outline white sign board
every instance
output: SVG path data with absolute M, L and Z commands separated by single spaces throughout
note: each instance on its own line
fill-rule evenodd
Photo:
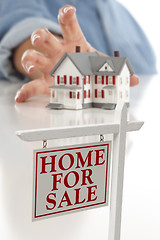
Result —
M 34 150 L 34 166 L 33 209 L 33 220 L 36 220 L 66 213 L 78 211 L 95 207 L 103 206 L 108 204 L 109 178 L 110 150 L 111 146 L 110 142 L 101 142 L 89 144 L 46 149 Z

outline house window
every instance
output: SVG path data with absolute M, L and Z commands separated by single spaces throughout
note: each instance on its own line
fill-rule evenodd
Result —
M 121 91 L 120 94 L 120 98 L 123 98 L 123 95 Z
M 64 77 L 60 77 L 60 84 L 64 84 Z
M 74 92 L 72 92 L 72 98 L 75 99 L 76 97 L 76 93 Z
M 95 90 L 95 98 L 104 98 L 105 97 L 104 92 L 104 90 L 96 89 Z
M 72 84 L 76 84 L 76 77 L 73 77 L 72 80 Z
M 85 84 L 90 84 L 90 76 L 86 76 L 84 79 L 84 84 L 87 85 Z
M 98 76 L 98 84 L 101 84 L 101 76 Z
M 112 76 L 109 76 L 108 79 L 108 84 L 113 84 L 113 80 Z
M 122 86 L 123 81 L 121 76 L 120 79 L 120 83 Z
M 75 77 L 70 76 L 69 79 L 69 81 L 70 85 L 74 84 L 75 86 L 76 84 L 79 85 L 79 76 Z
M 76 98 L 76 92 L 72 91 L 70 91 L 69 94 L 69 98 L 74 99 Z

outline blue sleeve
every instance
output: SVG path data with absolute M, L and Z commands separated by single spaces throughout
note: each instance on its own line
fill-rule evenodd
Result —
M 58 24 L 57 17 L 52 15 L 47 6 L 47 5 L 44 0 L 25 0 L 27 1 L 21 0 L 0 0 L 0 41 L 6 32 L 7 32 L 16 24 L 23 20 L 27 18 L 34 17 L 40 18 L 51 19 Z
M 50 15 L 50 12 L 45 5 L 44 1 L 40 0 L 34 0 L 36 1 L 30 0 L 25 1 L 19 0 L 0 0 L 0 41 L 1 39 L 0 46 L 0 78 L 6 79 L 12 81 L 18 81 L 19 79 L 24 80 L 28 80 L 24 76 L 17 72 L 13 66 L 12 59 L 12 55 L 13 49 L 30 36 L 32 32 L 36 29 L 40 27 L 47 27 L 51 31 L 59 34 L 61 33 L 56 16 Z

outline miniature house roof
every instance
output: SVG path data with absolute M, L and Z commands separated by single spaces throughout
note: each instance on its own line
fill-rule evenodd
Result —
M 85 52 L 79 52 L 77 53 L 65 53 L 63 57 L 60 60 L 55 66 L 51 72 L 50 75 L 51 73 L 51 75 L 55 73 L 55 72 L 59 67 L 65 58 L 68 57 L 73 63 L 77 68 L 81 74 L 85 76 L 89 75 L 93 75 L 92 68 L 91 70 L 91 65 L 89 60 L 89 56 L 98 56 L 98 53 L 96 52 L 89 52 L 91 53 Z
M 134 74 L 134 71 L 127 57 L 117 57 L 101 56 L 96 52 L 89 52 L 91 53 L 85 52 L 80 52 L 76 53 L 65 53 L 64 55 L 55 66 L 51 72 L 50 74 L 53 75 L 59 67 L 65 58 L 68 57 L 73 63 L 77 68 L 81 74 L 85 76 L 92 75 L 111 75 L 109 76 L 115 75 L 119 75 L 121 72 L 125 64 L 127 65 L 131 75 Z M 110 67 L 109 71 L 106 70 L 102 72 L 104 64 L 108 64 Z M 111 70 L 112 68 L 112 72 Z
M 90 61 L 93 74 L 102 75 L 111 75 L 109 76 L 116 75 L 120 75 L 121 72 L 125 64 L 126 64 L 129 70 L 131 75 L 134 74 L 134 71 L 127 57 L 115 57 L 101 56 L 97 55 L 99 56 L 94 56 L 90 57 Z M 105 63 L 109 63 L 107 64 L 111 67 L 113 71 L 99 71 Z

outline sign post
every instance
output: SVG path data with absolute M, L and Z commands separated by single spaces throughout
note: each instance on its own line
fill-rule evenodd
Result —
M 116 115 L 117 120 L 120 122 L 120 128 L 118 133 L 114 134 L 113 141 L 113 156 L 112 163 L 111 188 L 110 205 L 109 230 L 109 240 L 120 240 L 121 220 L 122 203 L 123 185 L 124 172 L 125 152 L 126 141 L 127 121 L 127 109 L 126 105 L 121 106 L 118 106 L 117 110 Z
M 113 134 L 112 150 L 110 153 L 110 142 L 93 143 L 86 145 L 70 146 L 68 147 L 40 150 L 35 151 L 35 155 L 34 196 L 33 220 L 42 217 L 47 217 L 53 215 L 57 215 L 77 210 L 83 210 L 89 208 L 97 207 L 101 205 L 106 205 L 109 203 L 110 212 L 109 221 L 109 233 L 108 240 L 120 240 L 122 202 L 125 154 L 126 138 L 126 132 L 139 130 L 142 126 L 144 122 L 136 121 L 127 121 L 127 106 L 123 103 L 119 103 L 114 112 L 115 116 L 113 121 L 105 124 L 96 124 L 80 126 L 76 126 L 53 128 L 18 131 L 17 134 L 23 141 L 44 141 L 52 139 L 61 139 L 73 137 L 88 136 L 96 135 Z M 109 175 L 109 170 L 110 156 L 112 156 L 112 173 Z M 109 199 L 108 198 L 108 191 L 109 181 L 112 183 L 110 185 L 111 189 Z

